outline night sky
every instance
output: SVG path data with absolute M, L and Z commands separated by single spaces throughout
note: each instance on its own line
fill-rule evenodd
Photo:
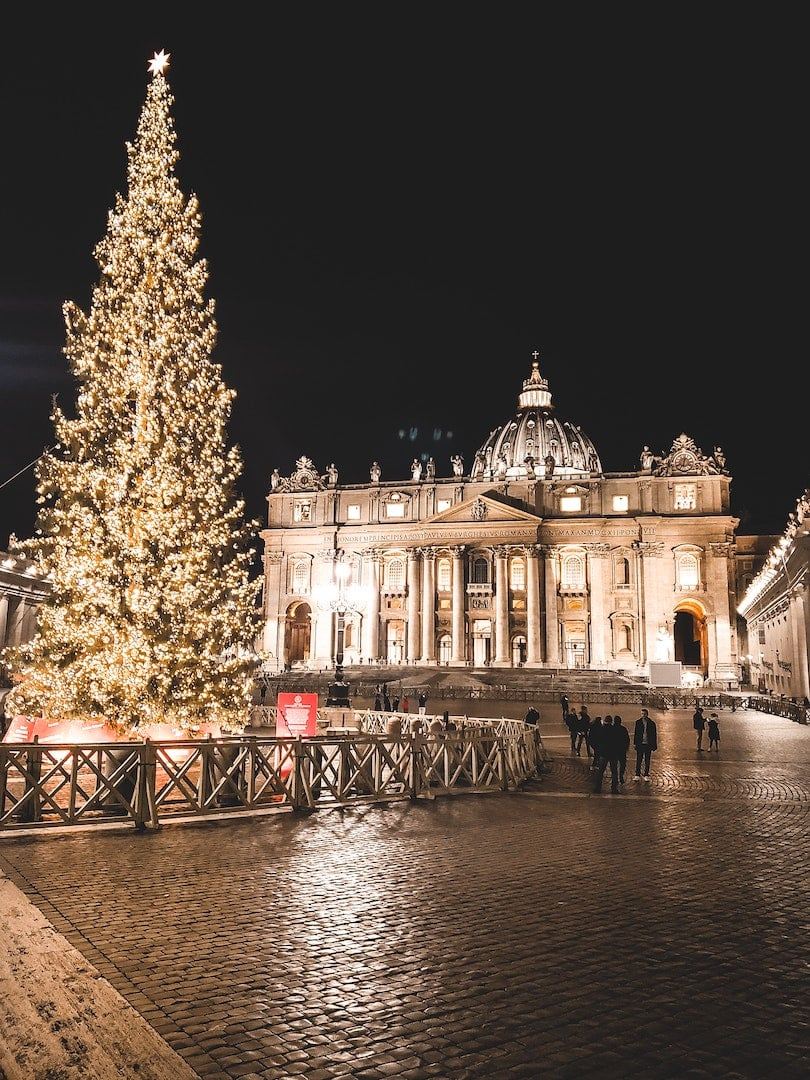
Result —
M 721 443 L 733 476 L 732 499 L 742 532 L 781 532 L 787 514 L 808 482 L 807 399 L 794 384 L 807 359 L 804 307 L 806 233 L 801 36 L 789 25 L 721 21 L 723 16 L 670 9 L 671 19 L 578 6 L 567 26 L 492 6 L 484 19 L 462 5 L 316 6 L 266 9 L 267 30 L 224 17 L 208 30 L 163 17 L 114 29 L 106 22 L 43 22 L 33 47 L 5 48 L 1 67 L 4 152 L 0 262 L 0 483 L 36 456 L 52 440 L 48 409 L 54 392 L 69 412 L 74 390 L 62 351 L 61 303 L 70 297 L 86 308 L 98 271 L 90 255 L 125 176 L 125 140 L 133 138 L 154 50 L 170 51 L 181 186 L 199 195 L 219 331 L 216 357 L 238 395 L 229 431 L 246 458 L 243 489 L 251 516 L 263 516 L 270 471 L 289 473 L 303 452 L 323 471 L 334 460 L 342 481 L 367 481 L 369 461 L 380 460 L 384 479 L 406 478 L 413 454 L 431 453 L 446 476 L 451 453 L 463 452 L 468 469 L 488 431 L 510 417 L 536 347 L 560 416 L 578 422 L 595 442 L 607 472 L 636 468 L 642 443 L 662 452 L 685 430 L 708 452 Z M 34 527 L 33 473 L 0 490 L 0 545 Z

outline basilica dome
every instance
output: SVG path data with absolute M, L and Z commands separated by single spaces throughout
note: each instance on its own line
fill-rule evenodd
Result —
M 530 376 L 524 380 L 515 417 L 494 429 L 476 454 L 471 473 L 472 480 L 530 477 L 542 478 L 554 476 L 567 479 L 601 474 L 602 470 L 598 454 L 592 442 L 579 426 L 567 420 L 561 420 L 555 415 L 547 380 L 540 375 L 539 364 L 535 359 Z

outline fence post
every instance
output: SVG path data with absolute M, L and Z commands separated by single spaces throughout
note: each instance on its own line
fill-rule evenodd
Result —
M 291 788 L 290 803 L 291 807 L 294 811 L 300 809 L 304 804 L 303 792 L 304 788 L 302 773 L 303 761 L 301 736 L 299 735 L 296 739 L 293 745 L 294 763 Z
M 0 821 L 5 813 L 5 808 L 9 752 L 6 746 L 0 744 Z
M 248 807 L 252 807 L 255 799 L 256 759 L 256 735 L 249 736 L 248 747 L 248 757 L 246 769 L 246 803 Z
M 498 769 L 500 777 L 501 786 L 501 790 L 505 792 L 509 790 L 509 780 L 505 740 L 502 735 L 497 738 L 497 747 Z
M 19 813 L 19 820 L 25 822 L 37 822 L 41 820 L 41 799 L 39 789 L 39 785 L 41 774 L 42 750 L 38 746 L 39 738 L 36 734 L 30 747 L 26 752 L 27 768 L 31 776 L 31 787 L 26 780 L 26 789 L 21 798 L 26 800 Z M 30 799 L 26 798 L 30 793 Z
M 212 788 L 212 765 L 211 754 L 213 746 L 212 736 L 209 732 L 207 739 L 202 743 L 201 750 L 201 766 L 198 784 L 198 808 L 201 812 L 205 809 L 209 794 Z
M 144 831 L 147 825 L 154 829 L 158 828 L 158 822 L 155 790 L 156 782 L 157 750 L 148 737 L 139 749 L 135 806 L 135 827 L 137 831 Z
M 412 732 L 409 733 L 410 742 L 409 767 L 409 796 L 411 800 L 416 800 L 420 792 L 419 741 L 419 735 Z

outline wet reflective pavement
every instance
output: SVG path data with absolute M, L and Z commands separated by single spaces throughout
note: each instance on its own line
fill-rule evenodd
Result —
M 586 763 L 570 754 L 568 737 L 555 710 L 545 709 L 541 729 L 552 756 L 552 772 L 521 794 L 454 797 L 441 800 L 171 827 L 153 835 L 96 832 L 0 843 L 0 865 L 67 938 L 80 949 L 201 1076 L 338 1078 L 659 1076 L 804 1077 L 808 1066 L 808 836 L 810 730 L 780 718 L 720 711 L 721 754 L 695 751 L 690 711 L 657 714 L 660 744 L 650 785 L 627 782 L 625 796 L 594 795 Z M 630 729 L 639 710 L 625 708 L 623 719 Z

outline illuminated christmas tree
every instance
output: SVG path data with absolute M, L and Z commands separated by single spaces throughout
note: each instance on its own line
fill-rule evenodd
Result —
M 242 462 L 238 450 L 226 447 L 226 427 L 234 394 L 222 383 L 220 367 L 210 361 L 216 335 L 213 301 L 203 298 L 208 268 L 196 255 L 201 218 L 196 197 L 184 197 L 173 171 L 178 157 L 170 108 L 173 101 L 164 73 L 167 57 L 161 52 L 149 64 L 152 75 L 134 144 L 128 144 L 128 195 L 117 196 L 105 236 L 94 251 L 101 273 L 87 316 L 74 303 L 65 304 L 66 354 L 79 384 L 74 419 L 53 406 L 57 446 L 40 464 L 37 476 L 40 508 L 36 538 L 20 546 L 53 580 L 53 600 L 41 610 L 37 635 L 12 661 L 20 679 L 6 707 L 18 712 L 81 721 L 105 719 L 122 732 L 161 721 L 188 730 L 205 723 L 232 724 L 245 720 L 251 684 L 250 646 L 257 632 L 256 584 L 250 577 L 252 523 L 244 522 L 244 502 L 234 493 Z

